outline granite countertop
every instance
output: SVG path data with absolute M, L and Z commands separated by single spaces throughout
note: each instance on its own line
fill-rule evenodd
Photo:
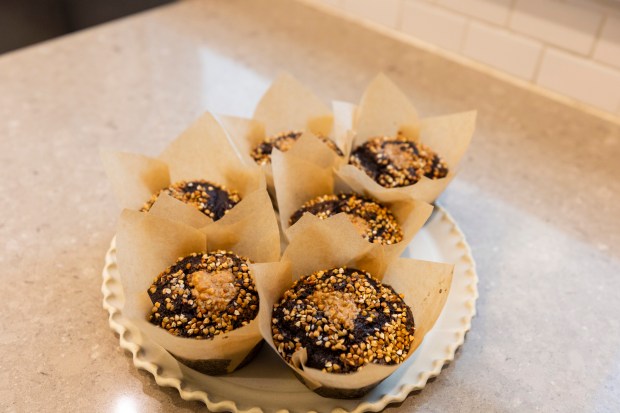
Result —
M 457 220 L 472 247 L 480 279 L 477 317 L 455 361 L 421 392 L 387 411 L 620 411 L 620 227 L 620 126 L 436 55 L 287 0 L 211 0 L 181 2 L 0 57 L 0 253 L 3 306 L 1 328 L 0 411 L 111 411 L 127 405 L 138 411 L 191 411 L 205 408 L 201 403 L 181 400 L 176 391 L 156 385 L 151 375 L 136 369 L 108 326 L 100 289 L 104 254 L 115 231 L 118 210 L 102 170 L 97 149 L 101 146 L 154 155 L 204 110 L 248 116 L 262 93 L 280 70 L 294 74 L 324 98 L 357 101 L 365 85 L 380 71 L 387 73 L 412 97 L 423 117 L 478 108 L 478 129 L 458 177 L 439 201 Z

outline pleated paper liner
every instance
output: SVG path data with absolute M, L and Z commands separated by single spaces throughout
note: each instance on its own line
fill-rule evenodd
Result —
M 323 220 L 319 225 L 313 226 L 302 235 L 294 237 L 285 251 L 281 262 L 257 264 L 252 266 L 256 279 L 261 302 L 259 313 L 259 328 L 267 344 L 277 352 L 272 336 L 272 309 L 295 280 L 304 275 L 308 275 L 316 271 L 345 266 L 367 271 L 387 285 L 392 286 L 397 293 L 404 294 L 404 302 L 411 307 L 416 325 L 415 337 L 407 357 L 411 355 L 422 342 L 426 333 L 432 328 L 444 305 L 449 293 L 454 266 L 450 264 L 435 263 L 402 258 L 387 263 L 379 250 L 370 250 L 370 243 L 361 243 L 347 244 L 352 234 L 335 235 L 326 227 L 331 224 Z M 339 398 L 359 397 L 377 385 L 396 370 L 400 365 L 381 365 L 369 363 L 356 372 L 347 374 L 327 373 L 304 365 L 308 354 L 302 349 L 295 353 L 289 366 L 308 388 L 323 396 Z M 340 215 L 335 217 L 346 221 L 346 217 Z
M 338 166 L 337 175 L 357 192 L 369 194 L 380 201 L 389 202 L 406 196 L 432 203 L 441 194 L 457 173 L 459 163 L 470 143 L 475 127 L 476 112 L 472 111 L 424 119 L 419 118 L 417 111 L 404 93 L 382 73 L 372 81 L 366 90 L 359 105 L 355 111 L 353 125 L 354 137 L 352 145 L 353 149 L 375 137 L 393 137 L 400 136 L 413 141 L 425 144 L 446 161 L 450 171 L 446 177 L 434 180 L 424 177 L 413 185 L 395 188 L 386 188 L 378 184 L 361 170 L 350 164 Z
M 218 117 L 238 152 L 243 164 L 247 166 L 257 166 L 251 155 L 252 151 L 265 139 L 283 132 L 294 131 L 304 132 L 304 136 L 296 142 L 291 150 L 295 149 L 302 140 L 313 141 L 305 146 L 304 155 L 319 163 L 336 167 L 346 162 L 351 143 L 351 129 L 354 106 L 343 102 L 335 102 L 332 109 L 320 100 L 316 95 L 289 74 L 283 74 L 276 79 L 258 103 L 252 119 L 221 115 Z M 269 190 L 275 200 L 273 189 L 273 177 L 270 162 L 260 166 L 265 174 Z M 345 156 L 339 156 L 323 142 L 315 136 L 324 136 L 332 139 Z
M 286 152 L 274 151 L 272 158 L 275 188 L 278 199 L 280 224 L 287 239 L 291 238 L 294 234 L 305 232 L 307 227 L 315 225 L 322 220 L 308 213 L 292 226 L 289 225 L 289 219 L 303 204 L 319 196 L 355 192 L 345 184 L 338 183 L 333 168 L 308 161 L 298 156 L 298 152 L 290 151 Z M 428 219 L 434 207 L 424 202 L 404 196 L 383 203 L 394 215 L 403 233 L 403 239 L 399 242 L 390 244 L 370 243 L 356 230 L 351 232 L 355 225 L 349 220 L 334 220 L 332 216 L 326 220 L 331 223 L 325 227 L 332 230 L 333 236 L 344 233 L 352 235 L 346 243 L 369 243 L 372 250 L 380 250 L 387 262 L 400 256 L 415 235 Z M 304 147 L 306 142 L 299 142 L 295 149 Z M 366 192 L 356 192 L 360 195 L 371 195 Z
M 214 184 L 223 186 L 227 189 L 237 191 L 242 199 L 229 213 L 249 202 L 246 198 L 255 191 L 265 190 L 265 178 L 257 167 L 246 168 L 242 166 L 235 150 L 227 138 L 226 133 L 214 117 L 208 111 L 198 119 L 166 148 L 158 158 L 151 158 L 143 155 L 102 150 L 101 157 L 108 177 L 119 204 L 123 208 L 138 210 L 155 194 L 164 188 L 179 181 L 206 180 Z M 210 218 L 196 210 L 197 214 L 192 214 L 189 205 L 186 209 L 178 207 L 186 222 L 198 228 L 211 222 Z
M 123 312 L 144 334 L 170 352 L 180 361 L 207 374 L 223 374 L 231 372 L 249 360 L 256 351 L 262 339 L 259 331 L 257 318 L 246 325 L 229 332 L 219 334 L 210 339 L 199 340 L 175 336 L 163 329 L 148 322 L 147 318 L 153 305 L 147 293 L 148 289 L 156 276 L 175 263 L 179 257 L 184 257 L 194 253 L 203 253 L 221 249 L 229 250 L 256 263 L 278 260 L 279 254 L 279 233 L 274 211 L 270 209 L 270 215 L 259 217 L 253 214 L 249 203 L 245 214 L 241 214 L 243 206 L 237 210 L 237 215 L 231 214 L 223 219 L 199 229 L 155 214 L 129 210 L 124 210 L 121 216 L 117 236 L 118 267 L 125 297 Z M 263 202 L 269 202 L 268 195 L 263 191 Z

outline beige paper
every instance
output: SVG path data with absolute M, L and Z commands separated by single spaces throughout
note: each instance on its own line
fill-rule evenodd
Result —
M 475 128 L 476 112 L 472 111 L 419 120 L 415 109 L 406 96 L 382 73 L 374 79 L 368 87 L 356 112 L 354 128 L 356 133 L 354 147 L 359 146 L 371 138 L 381 136 L 396 136 L 400 133 L 407 138 L 427 145 L 447 162 L 450 171 L 447 177 L 434 180 L 424 177 L 415 184 L 397 188 L 384 188 L 359 169 L 351 165 L 344 165 L 338 168 L 337 176 L 357 192 L 361 191 L 369 194 L 379 200 L 385 202 L 404 197 L 410 197 L 432 203 L 443 191 L 456 175 L 459 163 L 470 143 Z
M 474 133 L 477 114 L 476 110 L 423 119 L 420 121 L 420 141 L 431 148 L 443 158 L 452 169 L 456 170 L 470 143 Z
M 334 118 L 332 114 L 316 117 L 312 117 L 308 119 L 307 126 L 308 131 L 315 135 L 324 136 L 331 136 L 333 131 L 334 122 Z
M 224 249 L 231 250 L 256 262 L 271 262 L 280 260 L 280 233 L 276 216 L 269 196 L 265 188 L 253 192 L 245 197 L 245 199 L 232 209 L 225 216 L 201 229 L 206 234 L 211 249 Z
M 335 101 L 331 103 L 334 117 L 334 123 L 333 140 L 342 151 L 345 159 L 349 158 L 350 153 L 354 137 L 354 123 L 356 118 L 357 106 L 347 102 Z
M 210 340 L 199 340 L 175 336 L 160 328 L 149 323 L 146 319 L 152 306 L 147 290 L 157 275 L 176 262 L 177 258 L 187 256 L 194 252 L 210 252 L 205 233 L 181 223 L 136 211 L 124 210 L 121 216 L 117 236 L 117 257 L 120 277 L 125 297 L 123 314 L 139 327 L 141 331 L 154 341 L 176 356 L 193 361 L 204 360 L 216 362 L 229 361 L 225 370 L 231 372 L 238 366 L 262 339 L 258 327 L 258 317 L 247 325 L 227 333 L 218 335 Z
M 253 149 L 268 137 L 287 131 L 301 131 L 305 134 L 294 144 L 290 150 L 307 160 L 311 159 L 323 166 L 328 165 L 335 167 L 346 163 L 347 157 L 339 157 L 331 149 L 318 139 L 316 135 L 326 136 L 333 140 L 345 156 L 350 150 L 354 134 L 351 130 L 355 105 L 339 102 L 333 106 L 337 116 L 337 120 L 329 107 L 304 86 L 289 75 L 285 74 L 277 78 L 262 98 L 257 106 L 253 119 L 247 119 L 231 116 L 218 116 L 245 165 L 257 165 L 251 156 Z M 272 164 L 260 165 L 266 177 L 267 185 L 275 207 L 277 207 L 273 181 Z
M 316 164 L 321 167 L 326 168 L 336 167 L 338 165 L 346 163 L 345 158 L 340 156 L 318 137 L 307 132 L 304 132 L 295 143 L 286 153 Z M 274 147 L 274 152 L 277 151 Z
M 153 194 L 170 185 L 170 180 L 168 171 L 168 167 L 163 161 L 151 158 L 142 155 L 120 152 L 115 152 L 107 150 L 101 150 L 101 158 L 111 186 L 116 196 L 118 203 L 121 208 L 140 209 L 150 198 Z
M 159 197 L 148 214 L 173 221 L 180 222 L 198 229 L 208 237 L 210 251 L 219 249 L 230 250 L 255 262 L 265 262 L 278 261 L 280 257 L 280 233 L 275 212 L 266 189 L 259 189 L 243 197 L 245 198 L 220 219 L 214 222 L 195 208 L 166 195 Z
M 419 122 L 417 111 L 403 92 L 384 74 L 379 74 L 369 85 L 364 93 L 357 110 L 355 125 L 356 136 L 355 147 L 376 136 L 396 136 L 404 125 L 410 130 L 416 130 Z
M 227 175 L 230 170 L 238 167 L 240 160 L 234 148 L 228 139 L 226 133 L 212 114 L 206 112 L 191 125 L 163 151 L 159 158 L 169 166 L 171 182 L 200 179 L 204 177 L 209 177 L 214 181 L 225 185 L 229 184 Z
M 220 123 L 226 132 L 244 165 L 248 167 L 258 166 L 251 155 L 253 149 L 261 143 L 266 138 L 264 124 L 256 120 L 232 116 L 222 115 L 217 115 Z
M 444 307 L 451 285 L 454 265 L 426 261 L 407 259 L 402 258 L 395 261 L 389 266 L 382 280 L 385 284 L 392 286 L 396 291 L 405 295 L 405 302 L 414 310 L 414 320 L 416 320 L 416 338 L 411 351 L 415 351 L 420 345 L 424 336 L 431 330 Z
M 330 109 L 317 96 L 289 74 L 281 74 L 272 84 L 257 105 L 253 118 L 265 124 L 265 132 L 268 137 L 285 131 L 294 130 L 318 132 L 325 132 L 324 122 L 318 122 L 323 130 L 315 130 L 309 129 L 314 118 L 328 118 L 332 116 Z
M 232 145 L 221 127 L 210 114 L 206 113 L 178 138 L 172 142 L 161 156 L 169 162 L 140 155 L 102 151 L 102 159 L 112 186 L 123 208 L 140 209 L 151 197 L 160 190 L 180 180 L 195 180 L 202 179 L 238 192 L 242 199 L 231 211 L 243 204 L 245 196 L 266 187 L 265 177 L 258 166 L 243 167 Z M 175 202 L 167 200 L 159 204 L 155 213 L 172 219 L 171 211 L 177 210 L 180 221 L 200 227 L 208 224 Z
M 194 228 L 201 228 L 213 222 L 213 220 L 194 206 L 179 200 L 165 193 L 162 193 L 153 204 L 147 213 L 149 214 L 179 222 Z
M 323 269 L 337 267 L 344 263 L 359 262 L 364 259 L 373 249 L 373 244 L 368 242 L 360 236 L 356 228 L 352 225 L 348 225 L 349 221 L 345 214 L 338 214 L 330 218 L 329 222 L 325 220 L 321 220 L 310 214 L 306 214 L 299 220 L 300 226 L 295 225 L 288 230 L 289 244 L 282 255 L 282 261 L 290 262 L 292 275 L 294 280 L 305 274 L 309 274 L 323 266 Z M 373 267 L 374 271 L 380 270 L 380 267 Z M 337 227 L 339 231 L 332 231 L 333 227 Z
M 326 232 L 326 237 L 339 237 L 343 245 L 351 245 L 359 243 L 360 238 L 365 243 L 371 244 L 372 249 L 381 250 L 387 261 L 397 258 L 406 248 L 409 243 L 431 215 L 433 207 L 423 201 L 412 199 L 407 194 L 391 193 L 391 200 L 382 203 L 391 210 L 400 225 L 403 232 L 403 240 L 398 243 L 387 245 L 376 243 L 370 243 L 361 236 L 352 222 L 348 219 L 330 219 L 322 220 L 311 214 L 306 214 L 308 218 L 298 221 L 293 227 L 289 227 L 289 219 L 303 204 L 319 196 L 335 194 L 341 192 L 355 192 L 361 195 L 372 196 L 361 186 L 357 187 L 355 191 L 348 187 L 342 186 L 336 192 L 333 170 L 328 167 L 321 167 L 317 164 L 297 157 L 295 153 L 290 151 L 283 153 L 275 150 L 271 160 L 274 173 L 274 179 L 280 216 L 280 225 L 289 240 L 294 234 L 305 232 L 309 226 L 319 225 L 323 227 Z
M 383 203 L 392 202 L 399 199 L 408 198 L 417 199 L 429 203 L 434 202 L 438 196 L 442 193 L 454 177 L 455 175 L 452 171 L 444 178 L 433 180 L 423 176 L 416 184 L 408 186 L 395 188 L 385 188 L 377 183 L 364 172 L 352 165 L 344 165 L 336 171 L 337 177 L 343 181 L 356 192 L 366 193 Z
M 332 193 L 334 185 L 334 177 L 332 167 L 323 167 L 287 152 L 274 151 L 272 155 L 272 168 L 274 176 L 274 185 L 275 186 L 281 225 L 284 230 L 290 227 L 288 223 L 291 216 L 297 209 L 306 202 L 319 196 Z
M 348 248 L 337 239 L 318 240 L 315 242 L 305 238 L 293 240 L 287 249 L 281 262 L 252 266 L 262 304 L 259 313 L 259 328 L 266 342 L 277 352 L 272 336 L 271 323 L 271 316 L 273 305 L 280 300 L 285 290 L 289 288 L 293 281 L 301 276 L 320 270 L 343 266 L 369 271 L 368 267 L 385 267 L 380 256 L 367 257 L 365 249 Z M 383 272 L 370 272 L 377 278 L 392 286 L 396 292 L 404 294 L 406 303 L 411 307 L 416 326 L 415 340 L 408 356 L 421 344 L 426 333 L 432 328 L 444 305 L 448 295 L 454 266 L 450 264 L 433 263 L 402 258 L 395 261 Z M 294 354 L 292 363 L 288 364 L 309 388 L 320 393 L 322 388 L 334 390 L 343 397 L 357 394 L 356 390 L 376 385 L 396 370 L 400 365 L 387 366 L 370 363 L 357 372 L 346 374 L 327 373 L 305 366 L 306 355 L 304 349 Z M 343 254 L 341 249 L 347 249 L 347 253 Z M 321 246 L 320 251 L 315 250 L 317 246 Z

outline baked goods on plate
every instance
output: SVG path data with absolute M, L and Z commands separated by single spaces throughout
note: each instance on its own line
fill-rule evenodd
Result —
M 351 193 L 342 193 L 319 196 L 307 202 L 291 215 L 288 223 L 293 226 L 305 213 L 309 213 L 321 219 L 325 219 L 342 212 L 348 217 L 358 230 L 361 236 L 370 242 L 384 244 L 393 244 L 403 241 L 403 232 L 396 218 L 389 208 L 367 197 Z

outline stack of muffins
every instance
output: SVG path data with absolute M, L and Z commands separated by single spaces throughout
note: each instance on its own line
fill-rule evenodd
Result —
M 123 210 L 117 234 L 117 260 L 125 297 L 123 312 L 149 337 L 183 363 L 208 375 L 228 374 L 250 362 L 264 340 L 310 389 L 326 397 L 360 397 L 401 366 L 421 343 L 441 312 L 449 291 L 453 265 L 400 258 L 410 241 L 431 215 L 433 202 L 451 180 L 473 134 L 476 113 L 470 112 L 421 120 L 404 94 L 382 74 L 370 84 L 358 106 L 336 101 L 331 109 L 292 77 L 285 75 L 277 79 L 258 104 L 253 119 L 204 114 L 155 158 L 126 153 L 102 152 L 104 167 Z

